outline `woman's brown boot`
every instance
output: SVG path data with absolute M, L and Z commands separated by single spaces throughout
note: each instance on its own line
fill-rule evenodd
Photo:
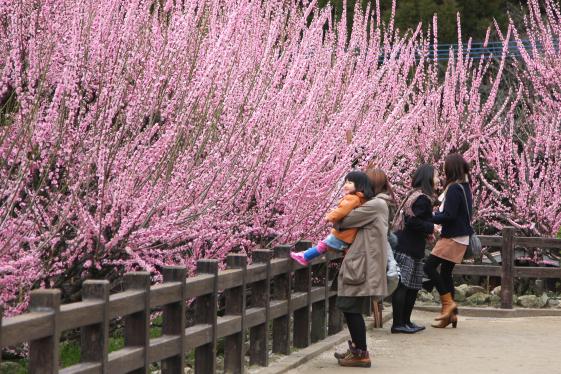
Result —
M 363 350 L 356 348 L 351 348 L 348 354 L 344 358 L 338 359 L 338 365 L 346 367 L 371 367 L 371 361 L 367 350 Z
M 456 314 L 458 310 L 457 305 L 454 301 L 452 297 L 451 293 L 447 293 L 440 296 L 442 308 L 441 306 L 441 315 L 434 319 L 438 321 L 443 320 L 447 320 L 451 315 Z
M 457 316 L 454 314 L 453 314 L 448 317 L 448 318 L 440 320 L 439 321 L 438 323 L 430 325 L 433 327 L 436 328 L 445 328 L 449 325 L 452 324 L 452 327 L 455 328 L 457 327 Z

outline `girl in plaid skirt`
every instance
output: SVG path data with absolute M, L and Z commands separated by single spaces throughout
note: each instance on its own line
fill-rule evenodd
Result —
M 406 333 L 411 334 L 425 329 L 425 327 L 414 324 L 411 320 L 411 315 L 418 292 L 422 287 L 423 269 L 423 259 L 427 239 L 434 233 L 434 226 L 432 219 L 432 212 L 435 190 L 439 182 L 438 176 L 433 166 L 429 164 L 423 164 L 415 172 L 412 179 L 412 189 L 407 195 L 396 215 L 393 228 L 398 238 L 398 243 L 393 254 L 400 268 L 401 277 L 398 287 L 392 296 L 393 322 L 391 333 Z

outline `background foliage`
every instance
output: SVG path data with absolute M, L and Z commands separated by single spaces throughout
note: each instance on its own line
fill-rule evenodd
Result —
M 527 2 L 516 0 L 401 0 L 396 3 L 395 23 L 396 27 L 403 31 L 416 27 L 420 21 L 426 27 L 432 24 L 432 20 L 435 13 L 439 15 L 438 20 L 439 40 L 443 43 L 457 43 L 456 13 L 461 14 L 464 43 L 470 37 L 481 42 L 485 37 L 487 28 L 492 25 L 495 19 L 500 28 L 505 28 L 508 23 L 508 11 L 518 19 L 522 6 Z M 356 2 L 359 2 L 362 9 L 366 9 L 366 7 L 375 8 L 376 0 L 346 0 L 347 14 L 353 15 Z M 342 15 L 345 0 L 319 0 L 319 5 L 325 7 L 328 3 L 332 6 L 337 17 Z M 380 0 L 380 7 L 384 19 L 387 23 L 391 18 L 392 0 Z M 352 29 L 352 16 L 348 20 L 348 27 Z

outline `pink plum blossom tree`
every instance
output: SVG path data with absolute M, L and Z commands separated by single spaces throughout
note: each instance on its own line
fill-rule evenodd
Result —
M 503 89 L 503 67 L 510 63 L 507 48 L 497 60 L 484 57 L 476 60 L 452 51 L 444 72 L 429 47 L 437 42 L 436 19 L 428 35 L 421 27 L 404 33 L 381 21 L 378 10 L 364 13 L 356 9 L 352 35 L 332 19 L 330 9 L 319 10 L 314 1 L 303 7 L 288 1 L 195 0 L 191 1 L 113 0 L 25 0 L 0 2 L 0 302 L 9 305 L 11 315 L 25 309 L 28 289 L 39 286 L 62 287 L 68 299 L 76 298 L 81 280 L 88 277 L 116 278 L 125 270 L 145 268 L 158 277 L 159 265 L 184 264 L 192 270 L 197 259 L 208 257 L 222 259 L 228 252 L 249 252 L 252 248 L 319 238 L 327 228 L 321 219 L 337 197 L 341 179 L 350 169 L 374 161 L 387 170 L 400 193 L 408 186 L 410 174 L 421 161 L 440 164 L 444 154 L 459 148 L 474 165 L 478 223 L 494 229 L 509 223 L 543 236 L 556 232 L 561 224 L 560 110 L 559 7 L 549 0 L 545 19 L 540 16 L 537 1 L 532 1 L 523 31 L 512 24 L 502 37 L 520 42 L 522 31 L 535 43 L 546 46 L 544 54 L 530 49 L 517 64 L 517 82 L 510 91 Z

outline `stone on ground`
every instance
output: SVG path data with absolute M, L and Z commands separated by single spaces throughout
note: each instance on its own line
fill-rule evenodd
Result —
M 467 297 L 466 302 L 467 305 L 481 305 L 485 304 L 489 301 L 490 297 L 489 295 L 482 292 L 477 292 L 477 293 L 470 295 L 472 296 Z
M 486 291 L 484 287 L 473 285 L 469 285 L 471 286 L 468 286 L 465 292 L 466 297 L 469 298 L 469 297 L 478 293 L 486 293 Z
M 518 297 L 518 305 L 528 308 L 532 308 L 536 307 L 537 303 L 537 296 L 533 295 L 523 295 Z

